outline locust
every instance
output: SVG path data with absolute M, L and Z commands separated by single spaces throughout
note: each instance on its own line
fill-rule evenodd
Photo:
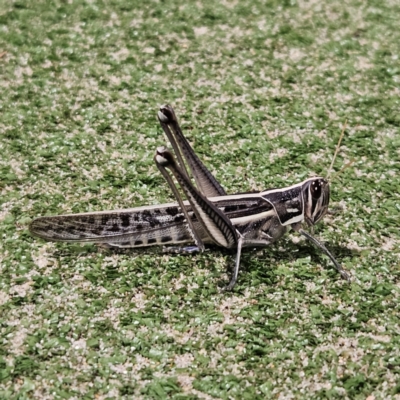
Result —
M 242 249 L 248 247 L 268 246 L 280 239 L 290 228 L 302 235 L 328 256 L 343 279 L 350 281 L 349 275 L 322 242 L 303 229 L 308 226 L 310 230 L 327 214 L 330 197 L 329 181 L 322 177 L 312 177 L 288 187 L 249 193 L 228 195 L 223 187 L 199 158 L 184 135 L 171 105 L 163 105 L 158 112 L 158 120 L 172 147 L 173 151 L 163 146 L 156 149 L 154 160 L 156 165 L 172 191 L 176 202 L 152 206 L 145 206 L 128 209 L 40 217 L 32 221 L 29 227 L 31 234 L 49 241 L 76 242 L 91 242 L 118 248 L 137 248 L 156 245 L 163 246 L 174 245 L 166 248 L 173 252 L 185 253 L 202 252 L 207 244 L 213 244 L 236 251 L 236 258 L 231 278 L 225 290 L 232 290 L 237 283 Z

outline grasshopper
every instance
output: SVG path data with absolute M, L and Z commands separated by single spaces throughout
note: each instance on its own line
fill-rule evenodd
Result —
M 312 242 L 330 258 L 334 266 L 344 279 L 350 280 L 349 276 L 324 245 L 310 234 L 302 229 L 304 223 L 311 228 L 322 219 L 327 212 L 330 198 L 329 182 L 321 177 L 309 178 L 300 183 L 285 188 L 268 190 L 253 193 L 228 195 L 220 184 L 198 157 L 183 134 L 172 106 L 166 105 L 161 107 L 158 113 L 158 119 L 176 155 L 165 147 L 158 147 L 153 160 L 170 187 L 177 202 L 165 204 L 120 210 L 40 217 L 34 220 L 29 227 L 32 234 L 50 241 L 83 242 L 102 243 L 112 247 L 131 248 L 158 245 L 181 245 L 195 242 L 192 246 L 169 248 L 174 252 L 187 252 L 204 251 L 206 244 L 213 243 L 227 249 L 236 249 L 236 260 L 231 279 L 225 290 L 232 290 L 237 282 L 242 248 L 246 247 L 267 246 L 281 238 L 290 227 Z M 186 162 L 197 186 L 192 183 L 184 159 Z M 178 184 L 187 199 L 184 200 L 179 190 Z

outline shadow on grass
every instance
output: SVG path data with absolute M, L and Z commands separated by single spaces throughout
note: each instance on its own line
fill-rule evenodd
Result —
M 266 247 L 254 247 L 244 248 L 242 252 L 240 269 L 238 281 L 234 291 L 241 290 L 249 285 L 256 286 L 260 284 L 275 285 L 282 275 L 296 276 L 300 279 L 312 279 L 315 274 L 315 266 L 322 265 L 323 269 L 333 274 L 337 273 L 330 260 L 318 249 L 306 242 L 295 244 L 289 240 Z M 121 248 L 91 244 L 63 244 L 55 251 L 55 258 L 73 258 L 77 256 L 103 256 L 120 255 L 136 257 L 152 256 L 153 261 L 161 257 L 166 254 L 173 259 L 180 256 L 196 256 L 197 252 L 191 253 L 184 253 L 164 252 L 162 246 L 157 246 L 138 248 Z M 235 264 L 236 250 L 229 250 L 213 245 L 207 245 L 204 260 L 201 256 L 196 264 L 204 264 L 203 267 L 210 269 L 210 274 L 216 277 L 221 273 L 221 279 L 216 279 L 216 285 L 221 289 L 225 287 L 229 281 Z M 330 249 L 339 263 L 346 258 L 357 257 L 359 252 L 355 250 L 351 250 L 343 246 L 329 246 Z M 222 256 L 226 258 L 224 272 L 212 262 L 213 257 L 217 258 Z M 185 266 L 177 258 L 177 263 L 174 269 L 180 269 L 185 270 Z M 108 278 L 119 277 L 120 273 L 114 271 Z M 293 267 L 284 264 L 294 263 Z

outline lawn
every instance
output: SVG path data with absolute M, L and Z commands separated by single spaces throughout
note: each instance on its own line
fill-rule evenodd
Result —
M 400 58 L 399 1 L 390 0 L 307 1 L 303 0 L 146 1 L 108 0 L 0 1 L 0 399 L 267 399 L 381 399 L 400 398 L 400 226 Z M 289 186 L 316 175 L 326 176 L 343 127 L 344 137 L 331 174 L 331 212 L 316 226 L 315 234 L 352 275 L 352 283 L 342 280 L 327 257 L 293 231 L 270 248 L 244 251 L 238 283 L 232 292 L 222 292 L 234 263 L 234 254 L 215 247 L 191 256 L 166 254 L 156 247 L 141 251 L 115 251 L 91 245 L 49 243 L 29 235 L 28 225 L 37 216 L 125 208 L 174 201 L 170 191 L 153 161 L 156 147 L 167 143 L 156 117 L 160 104 L 171 103 L 193 148 L 229 193 Z

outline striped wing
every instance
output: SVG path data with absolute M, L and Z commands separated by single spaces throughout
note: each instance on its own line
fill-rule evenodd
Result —
M 166 205 L 151 207 L 144 207 L 122 210 L 41 217 L 34 220 L 29 227 L 31 233 L 46 240 L 55 241 L 107 243 L 116 246 L 127 247 L 136 247 L 157 244 L 179 243 L 191 241 L 191 235 L 186 226 L 183 215 L 174 202 Z
M 184 215 L 175 202 L 161 205 L 141 207 L 121 210 L 63 215 L 41 217 L 34 220 L 29 227 L 31 233 L 46 240 L 53 241 L 105 243 L 120 247 L 138 247 L 154 245 L 162 245 L 194 242 L 191 233 L 187 226 Z M 215 205 L 231 219 L 239 223 L 238 230 L 242 229 L 243 220 L 271 209 L 270 203 L 264 200 L 257 194 L 225 196 L 211 198 Z M 193 213 L 189 204 L 186 200 L 184 203 L 193 222 L 203 241 L 208 242 L 210 241 L 204 229 Z

